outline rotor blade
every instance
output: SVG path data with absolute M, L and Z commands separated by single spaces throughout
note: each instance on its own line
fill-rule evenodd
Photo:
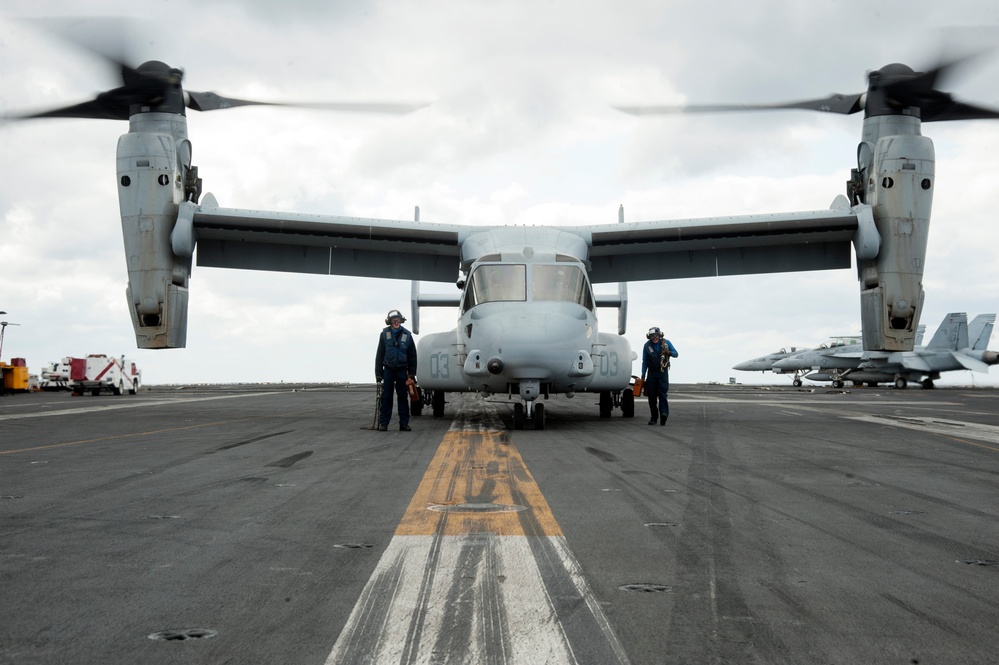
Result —
M 100 98 L 70 106 L 37 113 L 3 117 L 7 120 L 21 120 L 47 118 L 72 118 L 97 119 L 128 120 L 128 107 L 121 108 L 120 105 L 110 104 Z
M 96 119 L 129 120 L 131 106 L 138 105 L 156 106 L 162 102 L 171 81 L 161 76 L 157 76 L 122 65 L 122 75 L 126 85 L 99 94 L 92 100 L 65 107 L 34 113 L 6 117 L 13 120 L 44 118 L 73 118 Z
M 826 98 L 785 103 L 750 105 L 743 104 L 670 106 L 614 106 L 617 110 L 634 115 L 661 115 L 683 113 L 733 112 L 765 110 L 799 109 L 842 114 L 851 114 L 862 110 L 862 94 L 849 95 L 833 94 Z
M 131 51 L 132 35 L 137 33 L 142 23 L 138 19 L 115 16 L 100 17 L 94 16 L 46 17 L 17 19 L 22 23 L 64 43 L 68 43 L 105 62 L 128 85 L 137 72 L 129 63 L 135 60 Z
M 955 101 L 950 94 L 937 88 L 955 69 L 991 51 L 987 49 L 943 61 L 924 72 L 915 72 L 914 75 L 884 84 L 885 95 L 892 105 L 900 107 L 913 106 L 919 108 L 922 122 L 935 121 L 980 119 L 999 119 L 999 111 Z
M 969 120 L 980 119 L 999 119 L 999 110 L 991 109 L 958 102 L 952 102 L 945 107 L 938 110 L 924 109 L 921 114 L 921 118 L 924 122 L 935 121 Z
M 952 78 L 955 71 L 960 68 L 965 67 L 968 63 L 992 52 L 995 48 L 982 48 L 960 56 L 954 56 L 944 59 L 923 72 L 917 72 L 917 76 L 887 85 L 893 95 L 918 94 L 935 90 L 938 86 L 943 85 L 948 78 Z
M 283 103 L 256 101 L 221 96 L 213 92 L 196 92 L 188 91 L 188 108 L 199 111 L 211 111 L 246 106 L 272 106 L 306 108 L 325 110 L 373 113 L 403 114 L 412 112 L 429 105 L 425 103 L 412 103 L 345 102 L 335 103 Z

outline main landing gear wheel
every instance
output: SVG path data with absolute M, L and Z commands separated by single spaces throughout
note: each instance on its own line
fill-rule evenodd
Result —
M 900 377 L 896 378 L 894 384 L 896 389 L 905 389 L 907 386 L 907 379 Z
M 612 394 L 608 391 L 603 391 L 599 393 L 599 418 L 607 418 L 611 417 L 613 406 Z
M 545 411 L 544 404 L 536 404 L 533 410 L 534 430 L 545 430 Z
M 633 418 L 635 413 L 635 399 L 633 391 L 631 389 L 627 389 L 622 392 L 621 399 L 621 404 L 622 416 L 626 418 Z
M 432 402 L 433 416 L 439 418 L 444 417 L 445 399 L 445 392 L 440 390 L 434 390 L 432 397 Z
M 514 404 L 514 409 L 513 426 L 515 430 L 520 430 L 524 428 L 525 418 L 525 411 L 523 403 L 518 402 Z
M 793 386 L 797 388 L 797 387 L 801 387 L 802 383 L 801 379 L 795 378 L 792 383 Z

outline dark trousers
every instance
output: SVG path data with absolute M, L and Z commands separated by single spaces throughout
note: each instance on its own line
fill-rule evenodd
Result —
M 669 413 L 668 395 L 669 387 L 669 377 L 668 372 L 654 374 L 650 372 L 647 374 L 646 381 L 648 400 L 652 419 L 657 419 L 661 416 L 668 417 Z
M 398 397 L 399 409 L 399 422 L 400 426 L 408 425 L 410 418 L 410 407 L 406 383 L 408 376 L 407 368 L 401 368 L 383 367 L 382 373 L 383 379 L 383 387 L 380 420 L 381 425 L 387 426 L 391 420 L 393 408 L 393 393 Z

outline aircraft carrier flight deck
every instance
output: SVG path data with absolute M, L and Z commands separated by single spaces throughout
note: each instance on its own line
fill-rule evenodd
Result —
M 66 393 L 36 393 L 0 398 L 0 663 L 816 663 L 989 663 L 999 647 L 999 389 L 794 389 L 789 387 L 673 385 L 667 425 L 648 425 L 647 404 L 638 398 L 635 418 L 600 418 L 596 395 L 554 396 L 546 402 L 546 430 L 512 429 L 513 400 L 449 393 L 445 418 L 413 417 L 411 432 L 373 430 L 374 385 L 151 386 L 132 396 L 73 397 Z

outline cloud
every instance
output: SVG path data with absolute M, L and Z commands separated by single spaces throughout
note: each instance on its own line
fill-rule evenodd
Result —
M 923 66 L 936 25 L 996 25 L 999 9 L 983 1 L 954 7 L 918 0 L 899 13 L 890 3 L 853 0 L 825 3 L 765 2 L 724 11 L 696 2 L 443 2 L 284 3 L 278 12 L 268 3 L 182 2 L 148 8 L 152 33 L 134 40 L 134 54 L 183 68 L 189 89 L 274 101 L 376 100 L 433 101 L 428 108 L 398 118 L 267 108 L 189 114 L 189 131 L 204 184 L 224 206 L 409 219 L 419 204 L 423 221 L 474 224 L 581 224 L 614 222 L 621 203 L 629 221 L 824 208 L 844 190 L 861 132 L 861 118 L 789 112 L 635 120 L 609 105 L 782 101 L 863 90 L 866 71 L 897 61 Z M 127 353 L 138 358 L 147 382 L 371 379 L 376 332 L 391 307 L 409 312 L 410 285 L 404 282 L 194 268 L 187 350 L 136 352 L 124 298 L 126 277 L 115 192 L 114 146 L 126 123 L 60 120 L 0 125 L 0 308 L 22 326 L 8 329 L 4 352 L 26 357 L 33 368 L 66 355 Z M 853 269 L 815 273 L 632 283 L 628 339 L 637 350 L 649 326 L 661 325 L 682 353 L 673 367 L 675 381 L 727 381 L 734 363 L 786 345 L 810 345 L 859 328 L 859 289 Z M 925 280 L 927 298 L 924 322 L 932 328 L 948 311 L 988 312 L 999 308 L 999 275 L 992 256 L 999 232 L 990 217 L 999 171 L 992 163 L 999 137 L 990 123 L 927 124 L 923 132 L 936 140 L 938 177 Z M 9 20 L 0 20 L 0 113 L 75 103 L 111 84 L 105 64 Z M 999 106 L 994 83 L 999 59 L 987 57 L 952 82 L 957 98 Z M 455 312 L 429 309 L 421 314 L 423 333 L 453 328 Z M 131 3 L 104 1 L 92 7 L 99 14 L 135 14 Z M 43 11 L 54 16 L 78 14 L 79 5 L 52 1 Z M 9 17 L 38 14 L 36 3 L 5 4 Z M 452 293 L 454 284 L 427 284 L 423 290 Z M 616 316 L 601 310 L 603 329 L 613 330 Z

